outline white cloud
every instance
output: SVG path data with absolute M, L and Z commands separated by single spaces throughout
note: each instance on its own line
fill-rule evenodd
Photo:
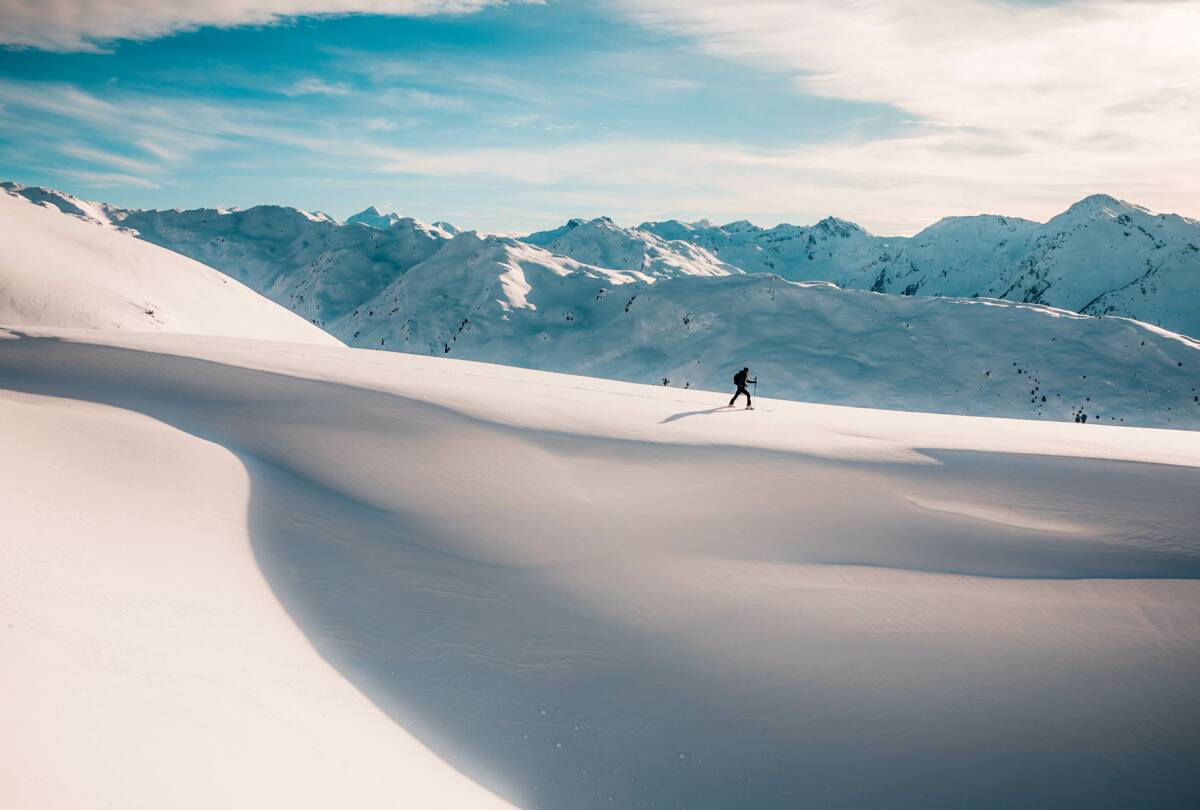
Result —
M 143 151 L 153 155 L 163 161 L 170 162 L 174 162 L 180 160 L 182 156 L 179 150 L 174 149 L 166 145 L 147 139 L 138 139 L 133 144 Z
M 310 185 L 318 182 L 338 196 L 353 188 L 424 188 L 423 200 L 475 198 L 474 219 L 457 224 L 501 230 L 525 230 L 571 216 L 608 214 L 628 223 L 671 217 L 731 220 L 745 217 L 768 226 L 782 220 L 805 224 L 831 214 L 851 219 L 880 234 L 910 233 L 949 214 L 999 213 L 1045 219 L 1090 192 L 1107 192 L 1154 209 L 1197 216 L 1198 161 L 1190 148 L 1147 155 L 1137 149 L 1078 150 L 1068 146 L 1032 153 L 1009 141 L 1006 131 L 929 125 L 899 137 L 849 140 L 770 150 L 732 141 L 666 140 L 643 137 L 612 137 L 592 132 L 539 137 L 537 142 L 490 148 L 446 144 L 400 147 L 394 131 L 404 120 L 368 115 L 314 116 L 286 101 L 276 106 L 160 98 L 139 93 L 107 92 L 104 100 L 67 84 L 0 80 L 0 124 L 9 132 L 19 131 L 27 153 L 9 160 L 33 166 L 47 161 L 46 151 L 70 144 L 77 157 L 90 159 L 98 182 L 146 183 L 132 162 L 122 175 L 108 174 L 114 153 L 160 157 L 153 179 L 179 186 L 179 171 L 231 171 L 244 153 L 269 158 L 299 150 L 294 165 Z M 80 126 L 105 134 L 104 150 L 80 151 Z
M 143 160 L 133 158 L 80 144 L 67 143 L 59 146 L 59 151 L 64 154 L 85 161 L 102 164 L 116 168 L 128 173 L 145 174 L 157 172 L 156 166 Z
M 97 172 L 82 170 L 55 170 L 58 175 L 98 188 L 135 187 L 149 189 L 160 188 L 156 183 L 140 177 L 121 173 Z
M 0 0 L 0 44 L 60 51 L 97 50 L 106 42 L 118 39 L 148 39 L 205 26 L 225 27 L 276 22 L 284 18 L 306 15 L 336 15 L 362 13 L 412 16 L 467 13 L 508 0 L 202 0 L 106 0 Z
M 690 39 L 716 57 L 794 73 L 798 90 L 827 97 L 886 104 L 908 112 L 922 127 L 903 137 L 798 147 L 790 154 L 766 156 L 763 160 L 811 178 L 800 196 L 819 190 L 869 216 L 931 207 L 935 200 L 952 211 L 1009 204 L 1011 213 L 1045 213 L 1050 201 L 1093 191 L 1124 193 L 1162 207 L 1196 213 L 1195 191 L 1200 185 L 1200 2 L 1103 1 L 1032 5 L 974 0 L 904 0 L 840 2 L 758 0 L 613 0 L 643 23 Z
M 363 129 L 367 132 L 388 132 L 395 131 L 398 127 L 398 123 L 388 118 L 380 117 L 375 117 L 365 120 L 362 124 Z
M 321 95 L 342 96 L 351 94 L 351 89 L 343 82 L 331 82 L 315 77 L 308 77 L 297 81 L 283 90 L 284 94 L 290 96 L 313 95 Z

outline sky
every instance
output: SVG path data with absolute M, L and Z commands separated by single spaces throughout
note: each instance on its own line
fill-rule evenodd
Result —
M 624 224 L 669 218 L 807 224 L 832 214 L 882 234 L 910 234 L 944 216 L 995 213 L 1045 220 L 1090 193 L 1106 193 L 1161 211 L 1200 218 L 1200 6 L 1195 0 L 954 0 L 851 1 L 725 0 L 209 0 L 0 0 L 0 177 L 132 207 L 181 208 L 276 203 L 347 216 L 370 205 L 416 217 L 496 232 L 526 232 L 581 217 L 610 216 Z

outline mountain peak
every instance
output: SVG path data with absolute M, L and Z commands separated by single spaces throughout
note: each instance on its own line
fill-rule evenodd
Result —
M 1111 216 L 1134 213 L 1149 214 L 1148 209 L 1120 200 L 1110 195 L 1104 194 L 1093 194 L 1079 200 L 1067 209 L 1062 216 L 1071 214 L 1093 216 L 1100 214 Z
M 763 230 L 748 220 L 743 219 L 728 223 L 722 226 L 722 230 L 729 232 L 750 232 Z
M 860 226 L 855 223 L 832 216 L 827 216 L 812 226 L 844 238 L 856 233 L 865 234 L 865 230 Z
M 347 225 L 356 223 L 379 229 L 386 229 L 401 218 L 395 213 L 385 213 L 378 206 L 372 205 L 345 220 Z

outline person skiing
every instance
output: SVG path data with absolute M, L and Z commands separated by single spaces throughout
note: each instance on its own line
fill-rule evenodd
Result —
M 749 369 L 745 367 L 734 375 L 733 380 L 737 388 L 736 392 L 729 402 L 729 407 L 733 406 L 740 395 L 745 394 L 747 402 L 746 409 L 752 409 L 752 403 L 750 394 L 746 387 L 747 383 L 757 383 L 757 379 L 751 380 L 748 379 Z

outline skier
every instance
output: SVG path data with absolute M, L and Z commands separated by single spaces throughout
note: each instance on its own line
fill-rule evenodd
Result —
M 737 387 L 735 394 L 729 403 L 729 407 L 733 406 L 740 395 L 745 394 L 747 402 L 746 409 L 752 409 L 752 403 L 750 394 L 746 387 L 748 382 L 756 384 L 758 380 L 748 380 L 749 368 L 745 367 L 734 375 L 733 380 Z

